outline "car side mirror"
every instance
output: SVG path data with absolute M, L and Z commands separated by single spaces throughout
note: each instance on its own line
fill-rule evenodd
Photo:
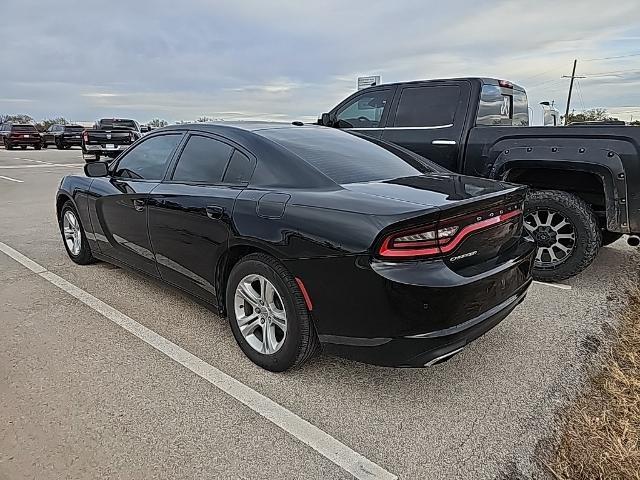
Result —
M 321 118 L 321 124 L 324 126 L 328 126 L 328 127 L 332 126 L 333 122 L 332 123 L 331 117 L 329 113 L 322 113 Z
M 88 163 L 84 166 L 84 170 L 87 177 L 104 177 L 108 176 L 108 167 L 106 162 L 94 162 Z

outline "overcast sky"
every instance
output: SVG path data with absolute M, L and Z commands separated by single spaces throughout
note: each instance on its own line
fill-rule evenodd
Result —
M 37 119 L 61 115 L 80 122 L 104 116 L 133 117 L 143 122 L 155 117 L 172 121 L 206 116 L 228 119 L 314 119 L 354 90 L 358 75 L 381 75 L 383 82 L 459 76 L 486 76 L 510 79 L 527 88 L 531 104 L 554 99 L 561 110 L 565 109 L 568 80 L 560 77 L 569 74 L 574 57 L 578 59 L 578 74 L 589 77 L 579 81 L 571 106 L 576 109 L 605 107 L 625 120 L 640 118 L 640 0 L 429 1 L 425 0 L 349 1 L 200 1 L 196 0 L 164 1 L 50 1 L 2 0 L 0 19 L 0 113 L 26 113 Z

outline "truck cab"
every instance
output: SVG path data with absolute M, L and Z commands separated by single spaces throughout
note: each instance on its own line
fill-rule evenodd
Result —
M 466 135 L 471 126 L 529 126 L 528 100 L 524 89 L 509 82 L 494 79 L 470 78 L 466 79 L 432 80 L 375 86 L 353 94 L 323 116 L 318 123 L 354 132 L 400 145 L 453 171 L 461 171 Z

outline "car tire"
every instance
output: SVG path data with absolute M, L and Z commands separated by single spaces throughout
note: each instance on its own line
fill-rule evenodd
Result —
M 27 148 L 27 146 L 26 145 L 22 145 L 19 147 L 23 150 L 26 150 Z
M 231 329 L 238 344 L 247 357 L 257 365 L 269 371 L 280 372 L 299 366 L 316 354 L 321 347 L 304 297 L 293 275 L 276 259 L 266 254 L 258 253 L 243 257 L 232 269 L 228 279 L 226 293 L 226 304 Z M 247 324 L 250 328 L 242 331 L 238 320 L 246 311 L 251 311 L 245 318 L 255 318 Z M 252 304 L 246 300 L 247 296 L 241 294 L 239 289 L 245 292 L 251 289 Z M 267 335 L 267 342 L 264 341 L 265 326 L 271 334 Z M 269 352 L 265 349 L 276 346 L 275 351 Z M 283 312 L 285 328 L 281 328 Z M 263 296 L 262 285 L 266 285 Z M 240 287 L 241 281 L 245 287 Z M 273 291 L 266 283 L 273 287 Z
M 39 150 L 41 149 L 41 145 L 39 144 L 35 145 L 34 144 L 34 148 L 35 150 Z
M 56 138 L 55 141 L 56 148 L 59 150 L 62 150 L 64 148 L 62 144 L 59 139 Z
M 78 264 L 83 265 L 94 263 L 96 260 L 93 256 L 77 211 L 71 201 L 67 199 L 60 211 L 58 219 L 59 226 L 65 248 L 72 261 Z M 75 240 L 70 246 L 69 237 L 70 233 L 75 235 Z M 68 223 L 72 231 L 64 231 Z M 75 241 L 80 242 L 76 250 Z
M 604 230 L 602 232 L 602 246 L 607 246 L 615 242 L 621 238 L 622 238 L 623 234 L 614 232 L 611 232 Z
M 8 150 L 13 150 L 13 146 L 9 141 L 5 141 L 5 149 Z
M 47 143 L 43 141 L 42 146 L 43 149 L 47 149 L 48 148 L 48 144 Z
M 598 220 L 589 205 L 578 197 L 567 192 L 550 190 L 531 191 L 527 198 L 524 215 L 526 228 L 539 245 L 533 270 L 533 277 L 537 280 L 551 282 L 560 281 L 575 276 L 589 266 L 596 257 L 602 242 L 602 232 L 598 224 Z M 558 227 L 564 222 L 564 226 L 560 227 L 554 236 L 546 234 L 547 230 L 542 230 L 543 223 L 554 223 L 549 226 L 551 230 Z M 557 247 L 559 242 L 569 251 L 555 263 L 551 254 L 556 256 L 563 251 Z M 552 241 L 557 242 L 549 247 Z M 539 221 L 535 220 L 536 214 Z M 547 257 L 550 261 L 546 262 Z

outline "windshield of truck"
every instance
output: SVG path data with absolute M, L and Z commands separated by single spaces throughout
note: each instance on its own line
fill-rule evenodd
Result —
M 503 88 L 497 85 L 484 85 L 481 92 L 476 125 L 501 126 L 529 126 L 528 100 L 525 92 L 508 88 Z

